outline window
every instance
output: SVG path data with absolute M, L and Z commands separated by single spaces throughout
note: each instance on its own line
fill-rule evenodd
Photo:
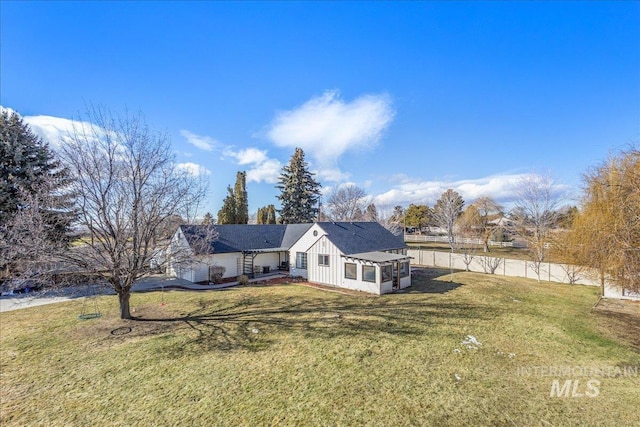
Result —
M 318 254 L 318 265 L 321 266 L 329 266 L 329 255 Z
M 303 252 L 297 252 L 296 255 L 296 268 L 303 269 L 307 269 L 307 254 Z
M 409 262 L 404 262 L 400 264 L 400 277 L 405 277 L 409 276 Z
M 392 265 L 385 265 L 381 267 L 382 281 L 383 282 L 388 282 L 392 280 Z
M 362 270 L 362 279 L 363 281 L 372 282 L 376 283 L 376 270 L 375 266 L 369 266 L 363 265 Z
M 357 267 L 355 263 L 345 263 L 345 278 L 348 279 L 357 279 Z

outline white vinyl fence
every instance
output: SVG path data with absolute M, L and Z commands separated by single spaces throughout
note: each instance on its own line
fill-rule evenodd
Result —
M 467 257 L 468 269 L 474 272 L 489 273 L 506 276 L 538 279 L 535 265 L 532 261 L 508 259 L 475 254 L 472 258 Z M 466 270 L 465 255 L 460 253 L 454 253 L 430 250 L 409 248 L 408 255 L 412 257 L 412 264 L 429 267 L 450 268 L 461 270 Z M 545 262 L 540 265 L 540 280 L 564 283 L 572 283 L 594 286 L 599 286 L 598 282 L 579 274 L 572 281 L 567 272 L 567 267 L 559 264 Z
M 535 264 L 531 261 L 510 259 L 474 254 L 472 258 L 463 254 L 422 249 L 408 248 L 408 255 L 412 257 L 411 265 L 461 270 L 467 270 L 467 263 L 469 271 L 515 277 L 538 279 L 538 275 L 535 269 Z M 592 286 L 600 286 L 600 282 L 587 277 L 584 269 L 560 264 L 545 262 L 540 265 L 540 280 L 553 282 L 578 284 Z M 627 290 L 622 290 L 607 283 L 605 285 L 604 296 L 608 298 L 635 300 L 640 300 L 640 293 Z
M 426 242 L 449 243 L 448 236 L 421 235 L 409 234 L 404 235 L 405 242 L 419 243 L 420 242 Z M 488 242 L 489 246 L 498 247 L 510 247 L 523 248 L 527 247 L 526 242 L 498 242 L 489 240 Z M 456 243 L 468 244 L 483 245 L 485 242 L 481 239 L 477 239 L 456 237 Z

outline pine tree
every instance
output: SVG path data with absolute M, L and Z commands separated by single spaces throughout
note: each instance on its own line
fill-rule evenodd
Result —
M 236 224 L 236 199 L 232 189 L 229 185 L 227 188 L 228 194 L 224 199 L 222 208 L 218 211 L 218 224 Z
M 0 114 L 0 225 L 7 226 L 15 214 L 25 206 L 24 199 L 36 196 L 40 199 L 40 213 L 46 226 L 46 237 L 53 241 L 64 240 L 74 218 L 74 213 L 71 208 L 73 203 L 72 196 L 65 190 L 70 182 L 69 172 L 55 157 L 53 152 L 45 142 L 33 133 L 18 114 L 2 110 Z
M 272 204 L 264 207 L 259 208 L 257 212 L 257 224 L 276 224 L 276 213 L 275 206 Z
M 267 208 L 266 219 L 266 224 L 275 224 L 277 223 L 275 206 L 273 204 L 269 204 Z
M 214 220 L 210 212 L 207 212 L 204 217 L 202 223 L 202 225 L 212 225 L 214 224 Z
M 300 148 L 296 148 L 295 152 L 291 158 L 290 163 L 282 168 L 282 172 L 279 178 L 279 184 L 275 187 L 281 190 L 281 194 L 276 197 L 281 201 L 280 219 L 283 224 L 300 223 L 309 223 L 315 221 L 318 215 L 318 203 L 321 185 L 313 178 L 313 174 L 308 169 L 308 165 L 304 158 L 304 151 Z
M 249 219 L 248 206 L 248 197 L 246 189 L 246 172 L 237 172 L 237 176 L 234 190 L 235 202 L 236 213 L 235 214 L 235 223 L 240 224 L 247 224 Z

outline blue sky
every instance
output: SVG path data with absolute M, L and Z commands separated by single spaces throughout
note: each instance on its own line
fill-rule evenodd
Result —
M 350 181 L 364 188 L 382 209 L 413 203 L 432 203 L 445 188 L 456 188 L 468 202 L 483 194 L 508 202 L 518 177 L 532 171 L 550 173 L 559 185 L 578 192 L 582 174 L 614 151 L 640 141 L 640 2 L 347 2 L 33 2 L 1 1 L 0 104 L 17 111 L 54 146 L 71 119 L 79 117 L 88 101 L 116 110 L 141 110 L 151 125 L 170 134 L 179 164 L 210 179 L 209 196 L 203 207 L 215 214 L 238 170 L 247 170 L 250 211 L 276 201 L 275 179 L 297 146 L 301 146 L 325 190 Z

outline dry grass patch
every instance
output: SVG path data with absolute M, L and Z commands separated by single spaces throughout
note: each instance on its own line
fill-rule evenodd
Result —
M 549 398 L 552 377 L 524 374 L 523 368 L 542 366 L 575 366 L 593 368 L 608 366 L 640 366 L 640 350 L 620 333 L 629 325 L 617 317 L 592 310 L 599 289 L 469 273 L 444 274 L 436 270 L 425 270 L 414 276 L 415 285 L 406 292 L 374 298 L 333 293 L 296 285 L 243 287 L 211 292 L 164 292 L 165 306 L 160 293 L 135 294 L 131 299 L 138 321 L 117 320 L 117 298 L 101 296 L 99 303 L 103 318 L 79 322 L 80 300 L 0 314 L 0 425 L 478 425 L 632 425 L 638 421 L 640 377 L 603 377 L 598 398 Z M 470 334 L 482 344 L 471 350 L 461 343 Z

